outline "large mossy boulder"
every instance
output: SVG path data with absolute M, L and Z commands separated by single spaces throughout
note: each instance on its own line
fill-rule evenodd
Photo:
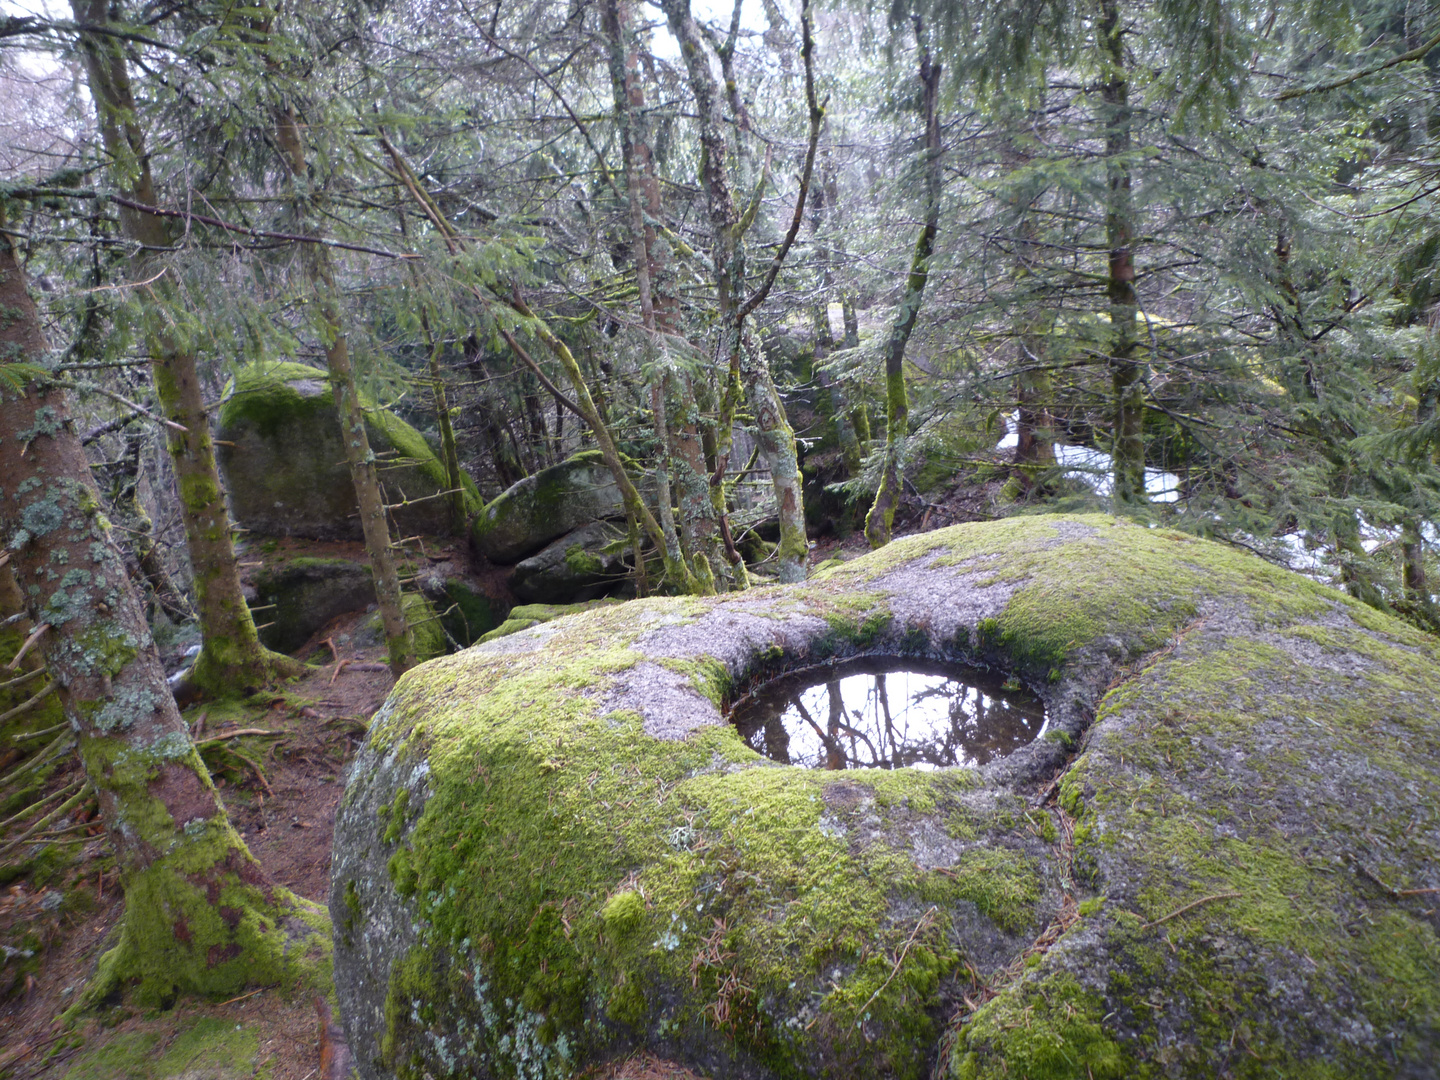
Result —
M 362 531 L 339 423 L 327 372 L 287 362 L 255 364 L 242 368 L 227 391 L 220 409 L 216 436 L 219 465 L 223 473 L 233 521 L 256 534 L 324 539 L 360 539 Z M 381 464 L 380 477 L 388 504 L 407 503 L 392 511 L 393 522 L 403 534 L 443 535 L 451 531 L 447 499 L 434 497 L 448 488 L 445 468 L 423 437 L 410 425 L 362 394 L 368 444 Z M 471 478 L 461 473 L 469 514 L 478 513 L 483 503 Z
M 365 1077 L 565 1077 L 641 1046 L 717 1077 L 1434 1077 L 1440 1049 L 1440 656 L 1436 641 L 1322 586 L 1220 545 L 1099 517 L 1021 518 L 912 536 L 798 585 L 717 598 L 646 599 L 557 620 L 422 666 L 404 677 L 374 721 L 337 816 L 333 884 L 336 981 L 351 1045 Z M 751 752 L 721 711 L 728 698 L 779 671 L 860 653 L 971 660 L 1028 682 L 1047 702 L 1047 736 L 981 769 L 814 772 L 781 766 Z
M 625 516 L 619 488 L 597 451 L 583 451 L 562 462 L 519 481 L 484 507 L 472 526 L 471 535 L 476 549 L 493 563 L 509 564 L 533 554 L 553 541 L 600 520 Z

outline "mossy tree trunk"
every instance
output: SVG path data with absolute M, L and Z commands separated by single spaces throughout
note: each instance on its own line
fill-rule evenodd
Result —
M 1101 7 L 1100 41 L 1108 71 L 1102 92 L 1108 195 L 1106 214 L 1108 257 L 1107 296 L 1109 303 L 1110 337 L 1109 366 L 1112 385 L 1112 435 L 1113 499 L 1120 504 L 1141 504 L 1147 501 L 1144 472 L 1143 424 L 1145 393 L 1141 364 L 1137 361 L 1138 342 L 1136 324 L 1139 311 L 1134 254 L 1135 225 L 1130 162 L 1133 110 L 1130 104 L 1123 28 L 1118 0 L 1103 0 Z
M 747 299 L 746 261 L 743 234 L 746 223 L 737 211 L 727 165 L 726 127 L 720 109 L 720 90 L 707 49 L 690 10 L 690 0 L 660 0 L 669 27 L 679 43 L 696 108 L 701 155 L 701 179 L 707 198 L 721 339 L 717 355 L 723 367 L 738 376 L 739 387 L 757 427 L 757 442 L 770 465 L 778 509 L 781 540 L 777 548 L 778 578 L 785 583 L 805 580 L 808 552 L 800 474 L 794 436 L 766 360 L 759 349 L 744 347 L 744 320 L 764 298 L 768 283 Z M 813 100 L 808 3 L 801 16 L 805 34 L 804 55 L 811 108 L 812 136 L 799 195 L 802 207 L 807 189 L 821 114 Z M 725 451 L 711 480 L 723 480 Z M 794 229 L 771 267 L 783 260 Z M 722 407 L 721 439 L 725 437 Z
M 937 102 L 941 65 L 933 61 L 917 18 L 916 29 L 921 54 L 919 71 L 925 127 L 925 217 L 915 246 L 903 296 L 892 322 L 885 360 L 887 430 L 881 476 L 877 494 L 865 522 L 865 537 L 872 548 L 882 547 L 891 540 L 895 512 L 901 498 L 901 469 L 908 430 L 908 398 L 903 368 L 906 347 L 917 319 L 927 281 L 939 220 L 941 188 L 941 146 Z
M 663 246 L 657 244 L 654 222 L 660 211 L 660 194 L 644 119 L 644 91 L 639 69 L 639 43 L 633 27 L 630 6 L 623 0 L 602 0 L 601 21 L 608 48 L 608 67 L 620 138 L 632 262 L 635 272 L 642 324 L 650 339 L 648 347 L 654 351 L 665 347 L 661 335 L 673 332 L 674 298 L 662 293 L 657 306 L 656 285 L 665 272 Z M 684 562 L 674 518 L 671 473 L 672 446 L 668 403 L 670 383 L 669 372 L 659 371 L 652 376 L 648 392 L 657 445 L 654 471 L 659 525 L 663 535 L 667 562 L 680 567 Z
M 73 430 L 62 390 L 30 382 L 23 390 L 0 389 L 0 526 L 31 618 L 48 627 L 39 640 L 115 852 L 127 899 L 117 945 L 103 957 L 85 1001 L 134 982 L 141 1001 L 166 1003 L 178 993 L 231 993 L 251 984 L 290 984 L 317 966 L 308 950 L 329 951 L 329 920 L 322 909 L 270 884 L 231 825 L 168 688 L 165 674 L 100 504 L 79 439 Z M 37 363 L 46 353 L 42 329 L 8 238 L 0 233 L 0 348 L 7 357 Z
M 144 298 L 144 330 L 157 398 L 163 415 L 176 426 L 168 429 L 168 447 L 173 460 L 180 497 L 180 509 L 193 571 L 196 607 L 202 632 L 202 650 L 191 677 L 201 689 L 214 693 L 257 687 L 300 668 L 294 661 L 266 650 L 261 644 L 243 593 L 194 352 L 173 320 L 178 305 L 174 287 L 163 275 L 166 269 L 157 251 L 171 246 L 173 238 L 163 217 L 122 206 L 119 219 L 124 237 L 142 246 L 134 260 L 133 272 Z M 146 206 L 156 206 L 156 193 L 119 37 L 89 32 L 80 37 L 90 91 L 95 102 L 102 141 L 118 186 L 130 199 Z M 71 0 L 75 19 L 82 25 L 104 27 L 110 19 L 106 0 Z
M 370 446 L 348 347 L 336 283 L 327 248 L 317 243 L 303 244 L 300 256 L 305 274 L 314 293 L 321 335 L 352 481 L 354 485 L 367 553 L 371 566 L 382 625 L 387 644 L 390 669 L 397 678 L 416 663 L 415 640 L 404 611 L 402 592 L 391 540 L 384 495 Z M 297 217 L 305 228 L 311 189 L 299 121 L 293 109 L 286 107 L 277 113 L 277 141 L 295 193 Z
M 1430 624 L 1440 627 L 1440 614 L 1431 598 L 1425 566 L 1424 540 L 1419 517 L 1412 514 L 1402 519 L 1402 585 L 1406 601 L 1419 606 Z M 1433 422 L 1440 397 L 1440 378 L 1430 378 L 1419 382 L 1414 418 L 1416 426 L 1423 427 Z

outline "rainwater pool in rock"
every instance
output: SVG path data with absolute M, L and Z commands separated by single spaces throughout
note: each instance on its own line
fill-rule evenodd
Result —
M 1040 736 L 1046 719 L 1042 702 L 1021 685 L 996 674 L 962 666 L 873 657 L 798 670 L 760 686 L 737 703 L 730 717 L 751 749 L 776 761 L 800 767 L 828 769 L 976 766 L 1001 758 Z

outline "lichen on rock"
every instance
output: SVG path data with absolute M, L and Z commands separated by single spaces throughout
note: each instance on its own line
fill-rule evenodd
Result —
M 1326 589 L 1255 559 L 1181 534 L 1098 518 L 1017 518 L 910 537 L 798 585 L 718 598 L 646 599 L 557 619 L 409 672 L 373 723 L 337 820 L 332 906 L 341 1008 L 363 1075 L 563 1077 L 642 1045 L 717 1077 L 1266 1075 L 1302 1060 L 1315 1075 L 1421 1075 L 1440 1045 L 1436 902 L 1440 848 L 1440 652 L 1432 640 Z M 752 753 L 724 717 L 725 704 L 751 682 L 797 666 L 868 653 L 969 661 L 1005 670 L 1046 699 L 1049 736 L 981 769 L 822 772 L 786 768 Z

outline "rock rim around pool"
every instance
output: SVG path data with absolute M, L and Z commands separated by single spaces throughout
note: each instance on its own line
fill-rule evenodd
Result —
M 294 536 L 315 539 L 361 539 L 362 530 L 328 372 L 291 362 L 250 364 L 239 371 L 221 403 L 216 432 L 217 460 L 223 474 L 231 515 L 236 524 L 263 536 Z M 447 535 L 451 530 L 448 501 L 437 494 L 448 490 L 445 468 L 418 430 L 362 393 L 367 439 L 380 464 L 379 475 L 394 523 L 403 534 Z M 469 514 L 478 514 L 483 504 L 471 477 L 461 474 Z
M 560 619 L 422 666 L 404 677 L 373 724 L 337 818 L 332 900 L 337 985 L 350 1041 L 364 1076 L 566 1077 L 641 1045 L 716 1077 L 1434 1076 L 1440 1041 L 1440 655 L 1434 640 L 1335 591 L 1218 545 L 1104 518 L 1031 517 L 913 536 L 798 585 L 717 598 L 643 599 Z M 755 680 L 801 665 L 868 653 L 983 663 L 1029 683 L 1047 702 L 1047 736 L 981 769 L 818 772 L 777 765 L 746 748 L 720 708 Z

